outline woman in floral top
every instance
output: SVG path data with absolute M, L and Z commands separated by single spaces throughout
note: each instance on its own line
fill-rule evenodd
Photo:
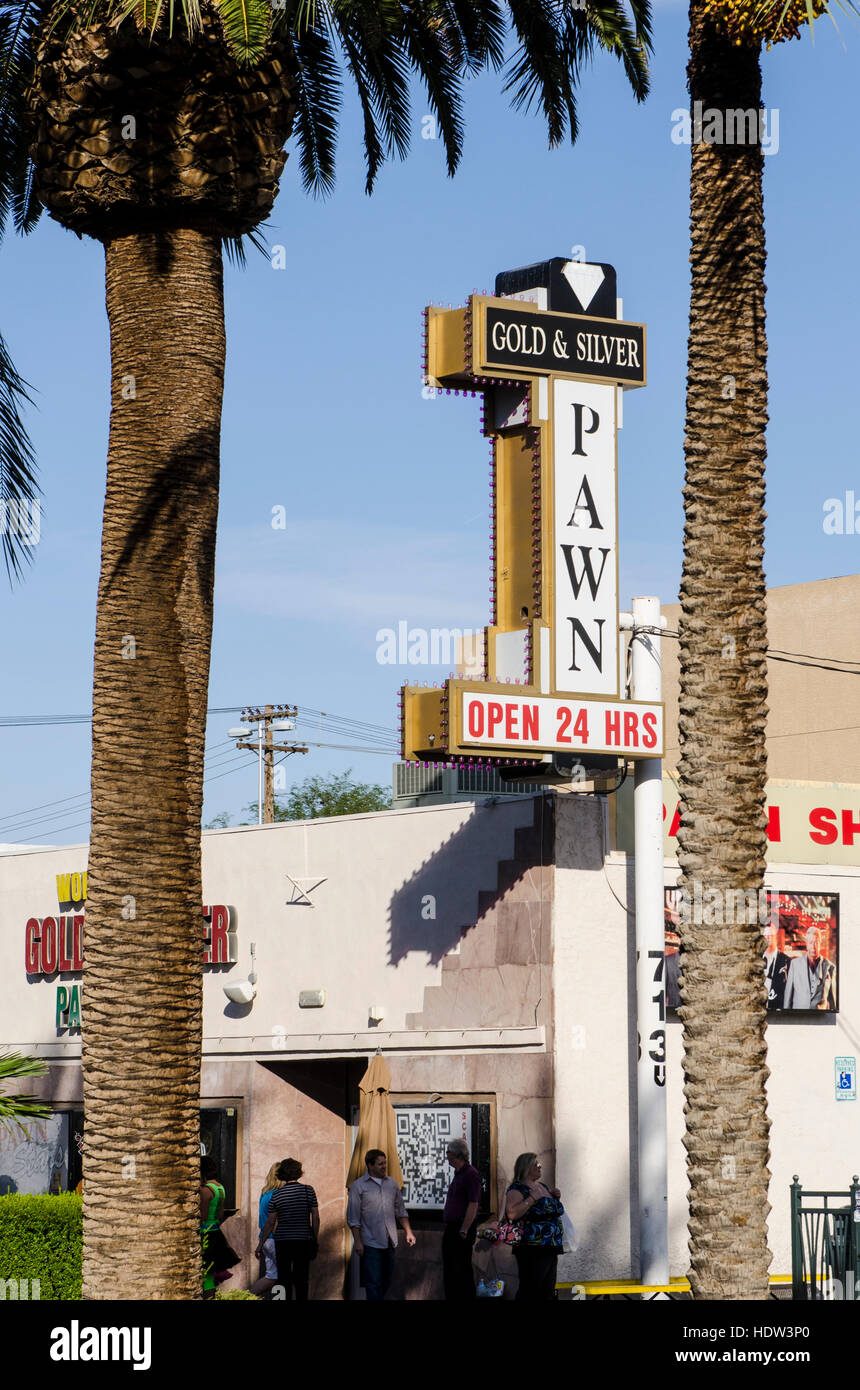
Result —
M 547 1187 L 541 1180 L 541 1165 L 535 1153 L 519 1155 L 515 1164 L 513 1181 L 506 1194 L 506 1216 L 510 1220 L 521 1224 L 521 1239 L 513 1248 L 519 1271 L 519 1287 L 516 1298 L 525 1301 L 542 1301 L 554 1298 L 558 1256 L 563 1248 L 562 1206 L 559 1190 Z

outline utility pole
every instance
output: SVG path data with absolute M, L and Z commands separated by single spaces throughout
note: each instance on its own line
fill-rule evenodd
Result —
M 249 707 L 244 710 L 242 716 L 243 721 L 257 724 L 257 743 L 238 742 L 236 747 L 256 753 L 258 758 L 258 824 L 270 824 L 274 822 L 274 753 L 279 752 L 286 754 L 307 754 L 309 750 L 306 745 L 293 743 L 283 744 L 274 742 L 274 732 L 293 729 L 298 708 L 285 705 L 267 705 L 263 708 Z

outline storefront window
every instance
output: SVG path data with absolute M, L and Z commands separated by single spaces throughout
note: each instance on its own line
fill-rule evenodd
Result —
M 13 1192 L 46 1193 L 76 1190 L 83 1176 L 83 1163 L 80 1151 L 84 1127 L 83 1110 L 54 1113 L 46 1120 L 28 1125 L 29 1137 L 18 1130 L 8 1135 L 0 1128 L 0 1195 Z M 225 1208 L 235 1208 L 236 1193 L 237 1110 L 235 1106 L 201 1110 L 200 1155 L 213 1155 L 218 1166 L 219 1177 L 225 1188 Z
M 64 1192 L 68 1186 L 69 1113 L 54 1113 L 45 1118 L 27 1122 L 26 1131 L 15 1126 L 7 1130 L 0 1127 L 0 1195 L 19 1193 L 26 1194 L 46 1194 Z
M 201 1110 L 201 1156 L 212 1156 L 217 1164 L 219 1179 L 225 1189 L 225 1210 L 234 1209 L 236 1205 L 236 1181 L 237 1123 L 237 1108 L 234 1106 Z

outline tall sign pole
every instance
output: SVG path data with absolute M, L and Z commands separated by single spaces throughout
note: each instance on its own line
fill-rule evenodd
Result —
M 662 770 L 661 758 L 637 759 L 634 772 L 634 857 L 637 1012 L 638 1035 L 637 1102 L 640 1280 L 645 1285 L 667 1285 L 669 1278 L 668 1247 L 665 991 L 664 969 L 665 951 Z M 633 598 L 631 672 L 633 693 L 637 700 L 661 700 L 661 654 L 660 631 L 665 622 L 661 617 L 659 599 L 652 597 Z
M 403 759 L 452 766 L 460 763 L 499 764 L 522 780 L 549 780 L 540 769 L 565 754 L 599 770 L 634 760 L 636 940 L 637 944 L 639 1193 L 641 1276 L 644 1283 L 668 1283 L 665 1092 L 665 1026 L 661 762 L 663 743 L 659 640 L 661 619 L 658 599 L 634 599 L 631 699 L 620 686 L 617 529 L 617 441 L 622 389 L 646 384 L 645 325 L 620 320 L 613 267 L 557 259 L 497 276 L 495 296 L 473 294 L 462 308 L 426 310 L 426 383 L 433 388 L 484 397 L 484 433 L 492 439 L 492 615 L 486 633 L 482 671 L 477 679 L 450 678 L 441 689 L 404 687 L 400 698 Z

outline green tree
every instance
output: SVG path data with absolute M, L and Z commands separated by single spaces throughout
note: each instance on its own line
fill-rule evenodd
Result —
M 0 0 L 0 187 L 18 228 L 29 230 L 44 207 L 64 227 L 104 243 L 111 350 L 111 411 L 94 663 L 91 838 L 88 871 L 83 1062 L 85 1111 L 84 1298 L 199 1298 L 200 1258 L 196 1237 L 201 1032 L 200 857 L 203 757 L 211 634 L 225 340 L 221 247 L 236 253 L 270 213 L 285 160 L 284 145 L 294 131 L 303 183 L 324 190 L 332 184 L 342 68 L 360 103 L 369 190 L 385 157 L 406 152 L 410 134 L 410 79 L 421 81 L 453 173 L 462 149 L 461 84 L 466 75 L 502 64 L 508 23 L 515 48 L 503 80 L 515 106 L 539 106 L 552 144 L 577 133 L 575 89 L 582 66 L 600 49 L 620 60 L 637 99 L 647 93 L 648 0 L 631 0 L 632 19 L 617 0 L 596 0 L 584 8 L 570 0 L 420 0 L 410 3 L 183 0 L 177 6 L 140 0 Z M 136 1164 L 135 1202 L 130 1206 L 124 1174 Z M 158 954 L 141 951 L 141 942 L 158 938 Z
M 275 799 L 275 821 L 290 821 L 347 815 L 391 809 L 392 792 L 383 785 L 351 781 L 351 768 L 343 773 L 312 776 L 291 788 L 285 799 Z M 256 813 L 257 807 L 254 803 L 245 809 Z
M 766 867 L 765 803 L 767 702 L 765 583 L 763 566 L 767 385 L 765 318 L 765 239 L 762 188 L 763 148 L 748 123 L 738 140 L 736 122 L 750 112 L 756 125 L 762 106 L 761 45 L 797 35 L 800 25 L 824 7 L 816 0 L 770 0 L 762 6 L 743 0 L 690 0 L 688 84 L 691 102 L 691 294 L 687 381 L 685 519 L 680 632 L 680 817 L 678 859 L 688 893 L 699 883 L 705 902 L 724 905 L 718 921 L 692 922 L 682 929 L 682 998 L 687 1166 L 689 1179 L 691 1286 L 696 1299 L 764 1299 L 768 1296 L 769 1126 L 766 1109 L 766 1011 L 761 931 L 756 912 L 737 922 L 730 893 L 762 889 Z

